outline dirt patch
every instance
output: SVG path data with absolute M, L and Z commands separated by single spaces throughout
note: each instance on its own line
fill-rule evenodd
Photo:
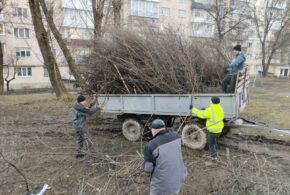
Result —
M 32 192 L 37 192 L 46 182 L 51 188 L 46 194 L 149 194 L 149 176 L 141 171 L 143 162 L 141 155 L 146 141 L 136 143 L 125 140 L 120 133 L 120 124 L 114 115 L 106 115 L 102 114 L 89 119 L 88 127 L 92 130 L 93 142 L 93 153 L 78 161 L 74 158 L 75 140 L 74 133 L 70 123 L 72 102 L 59 102 L 50 94 L 34 94 L 32 95 L 21 95 L 1 96 L 0 107 L 0 146 L 4 156 L 18 167 L 26 177 Z M 207 150 L 193 150 L 183 147 L 183 153 L 188 172 L 188 177 L 180 194 L 290 194 L 290 186 L 289 182 L 290 176 L 289 161 L 283 158 L 257 154 L 256 152 L 247 152 L 232 148 L 228 149 L 224 146 L 220 146 L 218 167 L 208 168 L 203 164 L 210 158 Z M 287 114 L 279 112 L 290 107 L 290 99 L 276 91 L 290 91 L 290 86 L 277 79 L 266 79 L 262 85 L 251 89 L 251 99 L 249 105 L 243 114 L 244 117 L 266 122 L 272 126 L 284 128 L 290 127 L 290 123 Z M 25 194 L 25 189 L 23 179 L 15 170 L 0 159 L 0 194 Z

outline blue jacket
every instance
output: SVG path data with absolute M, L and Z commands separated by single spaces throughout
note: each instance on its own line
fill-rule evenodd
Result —
M 79 129 L 77 128 L 83 128 L 85 126 L 86 118 L 87 116 L 91 116 L 99 111 L 100 109 L 98 108 L 91 110 L 82 105 L 82 104 L 77 103 L 73 106 L 72 115 L 72 124 L 73 128 Z
M 231 65 L 230 63 L 227 68 L 228 74 L 236 74 L 239 72 L 237 71 L 242 71 L 244 66 L 244 64 L 246 60 L 246 58 L 243 53 L 239 53 L 241 54 L 232 59 Z

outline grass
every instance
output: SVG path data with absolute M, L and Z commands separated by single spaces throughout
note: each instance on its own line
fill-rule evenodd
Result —
M 257 82 L 256 87 L 251 87 L 250 92 L 250 100 L 249 104 L 245 110 L 241 115 L 245 117 L 250 119 L 264 122 L 273 127 L 289 129 L 290 127 L 289 112 L 290 114 L 290 79 L 265 78 L 261 79 L 261 77 Z

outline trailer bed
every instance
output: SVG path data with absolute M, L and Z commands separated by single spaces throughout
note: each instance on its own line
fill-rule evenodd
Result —
M 190 114 L 189 107 L 191 104 L 199 109 L 207 107 L 210 103 L 211 97 L 216 96 L 220 97 L 221 101 L 221 106 L 223 107 L 226 119 L 237 118 L 239 114 L 245 106 L 244 105 L 245 103 L 240 104 L 239 96 L 236 94 L 131 94 L 121 95 L 114 94 L 110 95 L 99 95 L 98 99 L 99 103 L 106 102 L 104 112 L 111 113 L 124 114 L 157 115 L 180 116 L 187 116 Z

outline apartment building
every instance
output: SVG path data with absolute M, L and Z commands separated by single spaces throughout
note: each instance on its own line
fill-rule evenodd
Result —
M 43 64 L 43 60 L 38 45 L 33 28 L 31 16 L 27 0 L 7 0 L 0 18 L 0 39 L 4 45 L 5 63 L 4 78 L 9 71 L 9 79 L 12 77 L 15 69 L 15 80 L 11 81 L 10 89 L 36 88 L 46 88 L 51 86 L 49 80 L 47 71 Z M 149 27 L 161 31 L 169 27 L 173 27 L 179 32 L 189 37 L 210 39 L 216 37 L 216 26 L 214 21 L 207 10 L 208 6 L 214 1 L 205 0 L 124 0 L 121 14 L 122 26 L 137 30 L 144 27 Z M 53 6 L 55 21 L 67 42 L 75 57 L 77 63 L 81 64 L 83 60 L 90 52 L 89 46 L 93 37 L 93 17 L 91 0 L 49 0 L 47 6 Z M 234 32 L 233 36 L 236 40 L 233 39 L 233 45 L 236 43 L 241 43 L 247 56 L 247 63 L 250 68 L 250 72 L 254 74 L 261 69 L 261 46 L 253 23 L 247 23 L 247 30 L 241 25 L 241 31 Z M 274 57 L 273 64 L 268 71 L 276 75 L 289 76 L 289 51 L 285 49 Z M 73 80 L 61 51 L 55 41 L 52 42 L 53 51 L 59 64 L 62 78 L 66 80 Z M 112 17 L 112 5 L 106 0 L 103 24 L 104 22 L 104 29 L 113 24 Z M 224 6 L 240 6 L 249 0 L 224 0 Z M 232 21 L 227 20 L 225 25 L 231 25 Z M 258 9 L 264 9 L 262 4 Z
M 10 89 L 21 89 L 44 88 L 50 88 L 51 86 L 47 70 L 43 64 L 43 60 L 35 34 L 31 16 L 29 8 L 28 1 L 22 0 L 10 0 L 5 2 L 0 20 L 2 31 L 0 38 L 3 44 L 4 54 L 4 79 L 12 80 L 14 76 L 16 78 L 10 82 Z M 64 78 L 69 78 L 69 72 L 68 67 L 64 65 L 60 65 L 60 72 Z
M 263 70 L 261 63 L 261 57 L 262 59 L 261 50 L 262 46 L 259 39 L 255 24 L 251 23 L 249 30 L 247 32 L 247 39 L 245 43 L 247 50 L 247 62 L 250 66 L 251 70 L 253 74 L 258 74 L 258 72 L 262 72 Z M 282 47 L 278 49 L 275 55 L 273 56 L 268 72 L 272 75 L 279 77 L 289 77 L 289 69 L 290 65 L 289 56 L 290 58 L 289 46 L 285 46 L 287 47 Z M 289 2 L 285 0 L 278 1 L 274 4 L 268 4 L 263 0 L 254 1 L 256 7 L 258 11 L 257 12 L 258 17 L 263 21 L 263 17 L 265 17 L 265 13 L 269 9 L 274 8 L 277 12 L 282 12 L 289 6 Z M 274 16 L 270 24 L 271 28 L 269 34 L 266 40 L 266 45 L 273 43 L 273 40 L 275 40 L 275 35 L 280 29 L 281 23 L 279 17 L 281 18 L 284 17 L 283 13 L 277 14 L 276 19 Z M 261 21 L 260 28 L 260 35 L 263 36 L 263 30 L 264 26 Z

